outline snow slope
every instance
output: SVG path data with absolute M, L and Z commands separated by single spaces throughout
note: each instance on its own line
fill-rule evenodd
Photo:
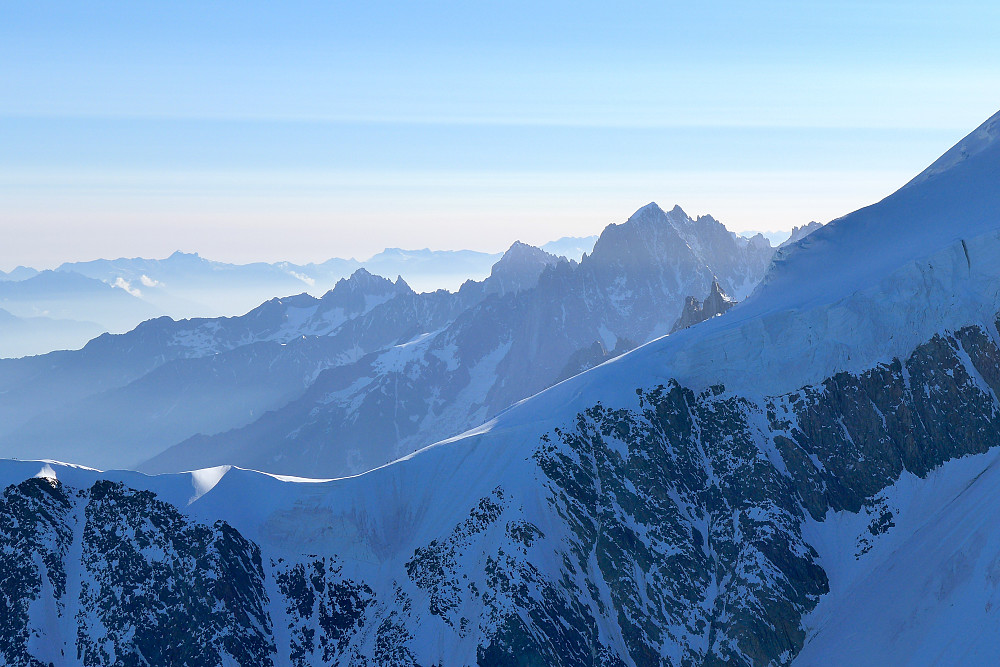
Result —
M 990 664 L 995 661 L 1000 625 L 1000 532 L 997 528 L 1000 517 L 1000 448 L 987 453 L 951 461 L 921 480 L 908 472 L 897 483 L 881 492 L 873 507 L 861 513 L 831 512 L 823 522 L 810 522 L 806 530 L 807 540 L 819 550 L 821 564 L 830 576 L 833 594 L 825 597 L 805 621 L 811 633 L 795 664 L 799 666 L 841 665 L 872 666 L 899 664 L 915 666 L 950 664 Z M 892 525 L 884 535 L 875 536 L 867 529 L 873 517 L 888 516 Z

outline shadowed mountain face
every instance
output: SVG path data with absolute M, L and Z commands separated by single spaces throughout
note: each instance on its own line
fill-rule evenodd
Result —
M 424 666 L 563 665 L 573 667 L 840 664 L 876 665 L 929 660 L 989 662 L 1000 636 L 992 611 L 997 600 L 996 516 L 1000 481 L 1000 218 L 998 115 L 906 188 L 791 245 L 772 265 L 762 287 L 724 315 L 649 343 L 510 407 L 484 426 L 357 477 L 323 481 L 289 480 L 230 467 L 151 477 L 129 472 L 105 473 L 58 464 L 6 461 L 0 464 L 1 655 L 7 664 L 42 665 L 75 653 L 91 662 L 158 660 L 214 665 L 245 664 Z M 578 267 L 560 262 L 542 273 L 534 290 L 486 298 L 458 315 L 491 311 L 488 331 L 498 330 L 505 308 L 554 285 L 591 284 L 587 257 Z M 846 273 L 841 282 L 811 270 L 834 263 Z M 630 229 L 614 229 L 608 238 L 633 239 Z M 643 282 L 623 279 L 634 294 Z

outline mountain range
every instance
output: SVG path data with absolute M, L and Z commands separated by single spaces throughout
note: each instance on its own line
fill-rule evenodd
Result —
M 779 250 L 759 287 L 747 296 L 743 272 L 716 278 L 741 301 L 725 313 L 647 343 L 519 402 L 478 427 L 358 476 L 321 481 L 259 473 L 227 466 L 163 475 L 100 471 L 51 462 L 6 461 L 0 467 L 0 565 L 3 614 L 0 654 L 8 665 L 61 663 L 318 665 L 561 665 L 568 666 L 989 664 L 1000 633 L 993 611 L 1000 600 L 995 520 L 1000 426 L 1000 124 L 998 113 L 900 190 Z M 650 206 L 608 230 L 579 265 L 559 261 L 541 272 L 536 292 L 548 280 L 589 285 L 603 272 L 664 253 L 673 235 L 709 224 Z M 666 272 L 619 281 L 606 299 L 654 330 L 675 320 L 681 308 L 639 313 L 619 297 L 667 280 Z M 704 256 L 723 247 L 703 242 Z
M 580 263 L 516 242 L 494 265 L 487 280 L 466 282 L 457 292 L 416 293 L 400 278 L 393 282 L 360 269 L 321 298 L 305 295 L 271 300 L 241 317 L 185 320 L 155 319 L 122 336 L 101 336 L 80 350 L 0 362 L 0 453 L 20 458 L 45 457 L 103 467 L 140 467 L 148 471 L 191 469 L 226 462 L 288 474 L 336 476 L 363 472 L 491 417 L 516 401 L 670 330 L 687 294 L 703 292 L 717 279 L 730 291 L 745 295 L 761 277 L 774 251 L 764 238 L 740 239 L 708 215 L 693 220 L 677 207 L 667 213 L 651 203 L 621 224 L 609 226 Z
M 204 259 L 196 253 L 177 252 L 164 259 L 126 258 L 65 263 L 53 270 L 39 271 L 22 265 L 8 273 L 0 272 L 0 307 L 19 319 L 33 318 L 31 325 L 0 322 L 0 357 L 16 357 L 41 354 L 58 349 L 78 349 L 101 332 L 124 333 L 147 319 L 165 315 L 174 318 L 233 316 L 244 314 L 274 296 L 305 292 L 320 295 L 361 267 L 377 275 L 401 276 L 419 291 L 457 288 L 467 279 L 483 280 L 502 254 L 473 251 L 405 250 L 391 247 L 363 261 L 336 258 L 317 264 L 296 265 L 288 262 L 233 264 Z M 566 237 L 542 246 L 575 260 L 592 250 L 596 237 Z

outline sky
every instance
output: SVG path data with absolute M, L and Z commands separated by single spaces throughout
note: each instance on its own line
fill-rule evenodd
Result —
M 320 261 L 335 256 L 364 258 L 386 247 L 501 250 L 517 239 L 530 243 L 594 234 L 649 202 L 715 216 L 733 230 L 787 230 L 811 220 L 827 221 L 887 196 L 1000 108 L 1000 2 L 518 2 L 41 2 L 0 4 L 0 271 L 22 263 L 46 269 L 65 261 L 124 256 L 163 257 L 178 249 L 225 261 Z

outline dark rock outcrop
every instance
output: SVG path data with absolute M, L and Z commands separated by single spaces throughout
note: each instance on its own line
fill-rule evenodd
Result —
M 698 301 L 694 296 L 688 296 L 685 301 L 684 310 L 671 329 L 671 333 L 684 329 L 716 316 L 723 314 L 738 303 L 723 292 L 717 281 L 713 281 L 709 293 L 703 301 Z

